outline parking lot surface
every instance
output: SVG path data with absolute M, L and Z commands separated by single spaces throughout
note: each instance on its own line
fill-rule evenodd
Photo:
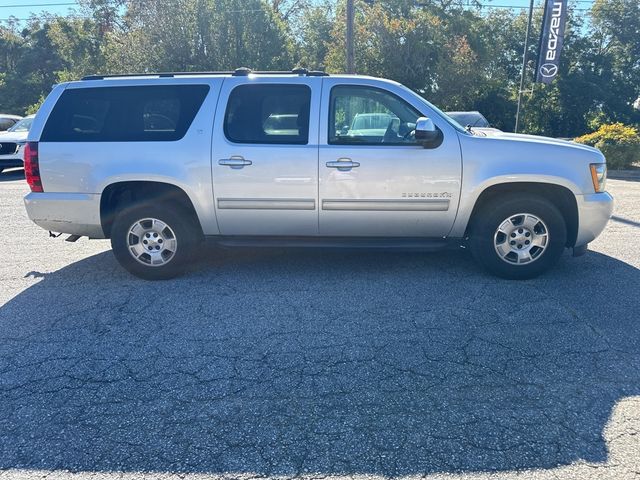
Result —
M 20 171 L 0 173 L 0 479 L 309 478 L 378 478 L 382 477 L 563 479 L 640 478 L 640 181 L 608 181 L 617 202 L 613 220 L 585 257 L 572 258 L 568 252 L 552 272 L 536 280 L 514 282 L 486 276 L 463 251 L 437 254 L 302 250 L 205 250 L 198 267 L 181 279 L 153 283 L 132 278 L 117 265 L 106 241 L 80 240 L 74 244 L 51 238 L 27 219 L 21 199 L 28 189 Z

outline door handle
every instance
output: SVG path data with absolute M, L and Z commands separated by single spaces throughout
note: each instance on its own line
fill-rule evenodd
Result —
M 353 168 L 361 166 L 359 162 L 355 162 L 350 159 L 346 158 L 341 158 L 336 161 L 332 161 L 326 162 L 326 166 L 330 168 L 336 168 L 341 171 L 347 171 Z
M 242 156 L 233 156 L 226 159 L 221 159 L 218 161 L 219 165 L 228 166 L 234 169 L 240 169 L 248 165 L 252 165 L 252 161 L 244 159 Z

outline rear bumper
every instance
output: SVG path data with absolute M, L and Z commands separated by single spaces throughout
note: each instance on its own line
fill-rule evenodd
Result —
M 578 247 L 585 245 L 595 239 L 604 229 L 613 212 L 614 201 L 612 196 L 607 192 L 582 195 L 576 195 L 579 216 L 578 227 L 578 231 L 575 246 Z
M 62 193 L 44 193 L 30 193 L 24 199 L 26 210 L 30 219 L 43 229 L 56 232 L 72 234 L 94 238 L 105 238 L 100 219 L 100 194 Z

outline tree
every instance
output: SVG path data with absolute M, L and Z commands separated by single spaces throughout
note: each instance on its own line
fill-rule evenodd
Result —
M 195 0 L 191 1 L 159 0 L 148 2 L 141 0 L 132 0 L 123 19 L 123 28 L 109 35 L 108 66 L 110 70 L 128 71 L 175 70 L 187 71 L 202 70 L 226 70 L 244 66 L 259 69 L 275 69 L 290 68 L 292 62 L 291 47 L 284 23 L 280 16 L 265 3 L 258 0 Z
M 425 8 L 418 8 L 403 0 L 386 0 L 370 4 L 357 2 L 355 49 L 357 53 L 355 66 L 358 73 L 380 76 L 396 80 L 423 94 L 431 94 L 435 80 L 435 69 L 440 51 L 439 46 L 444 42 L 438 18 Z M 343 2 L 339 8 L 332 34 L 333 40 L 328 51 L 326 64 L 328 69 L 333 72 L 344 71 L 344 40 L 345 6 Z
M 296 46 L 296 54 L 299 65 L 311 69 L 326 69 L 326 61 L 332 41 L 333 41 L 332 32 L 335 20 L 333 16 L 334 12 L 330 3 L 323 4 L 314 6 L 307 8 L 301 20 L 300 37 Z
M 24 114 L 28 106 L 38 102 L 41 95 L 49 90 L 58 81 L 57 72 L 64 70 L 65 64 L 50 38 L 51 23 L 41 21 L 33 18 L 23 30 L 18 32 L 6 28 L 2 28 L 2 41 L 0 48 L 5 47 L 4 60 L 7 68 L 2 75 L 2 81 L 0 93 L 0 111 L 13 112 Z
M 80 0 L 80 16 L 64 18 L 52 16 L 34 17 L 24 25 L 14 20 L 0 25 L 0 110 L 22 113 L 36 108 L 54 83 L 78 78 L 90 73 L 230 70 L 244 65 L 254 69 L 289 69 L 298 64 L 310 68 L 342 73 L 345 65 L 345 0 L 254 0 Z M 456 0 L 356 0 L 356 71 L 399 81 L 444 109 L 479 110 L 499 129 L 513 128 L 527 15 L 522 11 L 486 9 L 479 3 L 464 4 Z M 595 0 L 586 25 L 582 15 L 570 14 L 559 76 L 550 86 L 531 83 L 538 45 L 531 41 L 522 122 L 525 132 L 556 136 L 574 136 L 596 128 L 604 122 L 640 123 L 640 113 L 631 106 L 640 95 L 640 1 L 636 0 Z M 532 39 L 538 36 L 543 12 L 535 10 Z
M 633 102 L 640 94 L 640 3 L 635 0 L 595 0 L 591 15 L 592 19 L 590 35 L 594 39 L 591 51 L 594 55 L 594 65 L 602 64 L 601 74 L 606 77 L 606 84 L 609 95 L 600 105 L 600 113 L 603 120 L 609 121 L 640 122 L 640 115 L 633 108 Z

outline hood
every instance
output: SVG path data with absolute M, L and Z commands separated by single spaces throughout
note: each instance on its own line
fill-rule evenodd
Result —
M 27 140 L 28 132 L 0 132 L 0 143 L 7 142 L 13 142 L 17 143 L 20 142 L 24 142 Z
M 573 141 L 534 135 L 509 133 L 494 129 L 473 129 L 475 133 L 477 131 L 482 136 L 515 141 L 548 145 L 553 145 L 562 146 L 570 148 L 574 148 L 592 152 L 600 152 L 597 148 L 574 142 Z

